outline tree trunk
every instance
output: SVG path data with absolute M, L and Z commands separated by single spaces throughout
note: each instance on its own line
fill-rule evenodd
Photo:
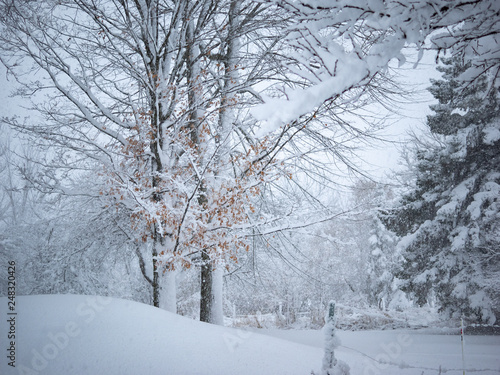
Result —
M 212 323 L 212 319 L 211 315 L 212 309 L 212 267 L 209 255 L 203 252 L 202 254 L 201 279 L 201 284 L 200 313 L 200 321 L 210 323 Z
M 214 265 L 214 262 L 210 260 L 209 255 L 204 253 L 202 256 L 203 262 L 201 269 L 201 288 L 200 311 L 200 321 L 218 325 L 223 325 L 223 276 L 224 270 L 222 265 Z
M 236 101 L 235 87 L 237 83 L 238 76 L 236 67 L 238 63 L 237 56 L 239 48 L 239 39 L 237 31 L 238 25 L 239 0 L 233 0 L 230 4 L 228 22 L 227 33 L 220 42 L 225 51 L 222 57 L 222 62 L 224 66 L 224 75 L 222 78 L 222 83 L 220 96 L 221 104 L 221 109 L 219 117 L 219 125 L 217 143 L 218 149 L 216 157 L 217 163 L 221 168 L 216 172 L 219 178 L 228 175 L 231 179 L 231 168 L 225 169 L 223 168 L 231 165 L 229 160 L 230 152 L 229 136 L 232 130 L 234 119 L 234 111 L 233 107 Z M 200 320 L 206 322 L 223 326 L 223 265 L 214 263 L 210 258 L 208 254 L 202 254 L 201 285 Z
M 211 269 L 212 275 L 212 286 L 211 291 L 212 295 L 211 302 L 212 300 L 211 311 L 211 319 L 210 323 L 218 325 L 224 325 L 223 314 L 223 278 L 224 270 L 222 265 L 217 265 L 217 267 Z
M 158 264 L 157 257 L 158 253 L 157 249 L 158 241 L 156 234 L 155 236 L 153 246 L 152 254 L 153 268 L 153 278 L 152 282 L 153 292 L 153 306 L 157 307 L 161 306 L 159 304 L 160 291 L 158 269 Z
M 176 285 L 176 280 L 177 270 L 168 270 L 163 274 L 161 276 L 160 301 L 160 308 L 173 313 L 177 313 Z

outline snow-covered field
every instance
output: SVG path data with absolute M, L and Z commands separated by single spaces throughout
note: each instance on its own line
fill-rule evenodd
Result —
M 0 298 L 1 317 L 0 330 L 2 357 L 0 367 L 0 374 L 98 375 L 155 374 L 234 374 L 271 375 L 286 374 L 309 375 L 313 369 L 319 375 L 323 351 L 322 347 L 323 337 L 321 331 L 241 330 L 204 324 L 145 305 L 129 301 L 100 297 L 60 295 L 16 297 L 15 334 L 15 369 L 7 364 L 13 359 L 6 358 L 11 352 L 8 330 L 7 298 Z M 336 352 L 338 357 L 350 365 L 352 375 L 382 374 L 387 375 L 439 374 L 440 365 L 442 374 L 462 374 L 460 336 L 432 334 L 428 331 L 397 331 L 382 331 L 338 332 L 343 344 Z M 500 336 L 467 336 L 466 341 L 466 360 L 468 372 L 487 375 L 500 374 Z
M 388 331 L 337 331 L 342 343 L 336 351 L 336 356 L 350 365 L 352 375 L 370 375 L 374 374 L 387 375 L 439 374 L 440 365 L 442 374 L 463 374 L 462 367 L 461 341 L 459 335 L 446 335 L 434 333 L 430 330 L 413 331 L 409 330 L 392 330 Z M 465 356 L 467 373 L 494 374 L 500 374 L 500 336 L 465 336 Z M 323 336 L 321 331 L 266 330 L 262 332 L 272 336 L 316 347 L 322 347 Z

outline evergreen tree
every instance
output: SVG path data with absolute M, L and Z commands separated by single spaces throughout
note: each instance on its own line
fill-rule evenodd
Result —
M 360 180 L 353 188 L 353 193 L 354 202 L 362 208 L 364 212 L 359 218 L 361 222 L 356 226 L 358 233 L 354 234 L 355 240 L 362 251 L 367 254 L 364 264 L 363 271 L 365 275 L 366 294 L 369 302 L 372 306 L 376 306 L 383 310 L 387 308 L 394 294 L 395 274 L 400 263 L 401 256 L 396 252 L 397 237 L 394 233 L 386 228 L 379 218 L 381 210 L 387 208 L 394 199 L 393 189 L 388 184 L 380 184 L 370 180 Z
M 396 249 L 397 238 L 390 230 L 389 232 L 377 216 L 372 219 L 372 229 L 370 232 L 371 235 L 369 239 L 370 251 L 368 262 L 368 294 L 371 304 L 376 305 L 382 310 L 385 310 L 389 303 L 393 294 L 394 275 L 399 258 Z
M 417 172 L 415 188 L 400 200 L 399 206 L 386 215 L 384 220 L 388 227 L 403 237 L 399 244 L 406 260 L 400 275 L 405 282 L 404 286 L 421 306 L 426 303 L 430 293 L 435 292 L 442 311 L 449 316 L 458 316 L 463 314 L 473 321 L 493 323 L 500 311 L 498 271 L 499 267 L 500 228 L 500 125 L 499 90 L 497 86 L 489 86 L 485 78 L 465 87 L 460 83 L 467 68 L 457 59 L 442 59 L 443 65 L 438 68 L 443 74 L 443 79 L 432 81 L 430 91 L 439 103 L 430 107 L 435 112 L 428 117 L 427 123 L 432 136 L 437 140 L 432 147 L 417 146 Z

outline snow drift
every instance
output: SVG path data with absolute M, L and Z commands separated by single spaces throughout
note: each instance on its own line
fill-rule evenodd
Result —
M 67 295 L 16 297 L 16 368 L 8 366 L 4 357 L 1 362 L 0 373 L 5 374 L 95 375 L 180 374 L 273 374 L 310 374 L 312 369 L 320 369 L 323 352 L 319 349 L 247 331 L 211 325 L 195 321 L 146 305 L 130 301 L 104 297 Z M 5 310 L 7 298 L 0 298 L 0 306 Z M 7 335 L 2 332 L 2 344 Z

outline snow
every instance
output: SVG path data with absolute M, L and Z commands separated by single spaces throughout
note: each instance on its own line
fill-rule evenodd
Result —
M 52 375 L 87 374 L 91 375 L 184 374 L 250 375 L 261 374 L 310 374 L 311 370 L 320 368 L 323 353 L 321 349 L 272 338 L 246 331 L 212 325 L 195 321 L 146 305 L 131 301 L 101 297 L 68 295 L 16 297 L 17 322 L 16 333 L 16 369 L 8 367 L 3 357 L 0 369 L 1 375 L 20 374 L 45 374 Z M 1 331 L 2 352 L 7 348 L 5 338 L 8 333 Z M 4 310 L 7 305 L 7 298 L 0 298 L 0 304 Z M 2 322 L 6 321 L 5 311 L 2 311 Z M 2 323 L 1 328 L 5 329 L 6 325 Z
M 177 295 L 176 286 L 176 277 L 179 271 L 175 270 L 166 270 L 160 277 L 161 282 L 160 297 L 160 308 L 173 313 L 177 312 L 177 304 L 176 293 Z
M 310 112 L 329 98 L 342 93 L 349 87 L 356 85 L 367 76 L 367 71 L 365 65 L 361 62 L 352 59 L 350 60 L 346 59 L 346 65 L 338 69 L 339 73 L 335 76 L 327 78 L 322 82 L 303 90 L 289 90 L 287 93 L 289 100 L 272 98 L 266 98 L 266 103 L 256 107 L 251 110 L 252 115 L 258 120 L 262 121 L 261 127 L 256 136 L 263 136 L 276 130 L 281 126 L 290 122 Z
M 455 335 L 444 335 L 435 330 L 419 330 L 357 331 L 336 331 L 341 343 L 335 352 L 336 356 L 346 362 L 350 367 L 352 375 L 425 375 L 438 374 L 440 366 L 443 374 L 452 375 L 462 375 L 461 341 L 458 328 Z M 500 336 L 468 336 L 465 329 L 465 350 L 467 374 L 479 373 L 491 375 L 500 373 Z M 299 331 L 289 330 L 258 330 L 267 335 L 321 348 L 323 339 L 322 332 L 310 330 Z
M 212 306 L 211 315 L 212 319 L 211 322 L 218 325 L 223 325 L 224 318 L 223 315 L 223 280 L 224 272 L 223 265 L 219 264 L 212 272 L 212 294 L 214 300 Z
M 497 126 L 489 126 L 483 129 L 484 136 L 483 141 L 484 143 L 488 145 L 492 145 L 497 141 L 500 139 L 500 129 L 498 129 L 498 124 L 494 124 Z
M 328 312 L 325 318 L 326 323 L 323 329 L 325 338 L 324 345 L 324 354 L 322 370 L 322 375 L 350 375 L 350 368 L 346 363 L 335 358 L 335 350 L 340 344 L 340 340 L 337 338 L 335 325 L 336 321 L 335 310 L 335 301 L 330 301 L 328 305 Z
M 322 331 L 241 330 L 198 322 L 146 305 L 131 301 L 101 297 L 68 295 L 16 297 L 16 368 L 8 367 L 4 357 L 0 364 L 0 373 L 4 375 L 19 374 L 90 374 L 94 375 L 159 374 L 300 374 L 304 375 L 319 374 L 323 356 L 324 335 Z M 336 357 L 350 365 L 352 375 L 384 374 L 391 375 L 437 374 L 440 368 L 449 375 L 462 374 L 460 335 L 440 335 L 430 330 L 394 330 L 390 331 L 336 331 L 342 343 L 335 351 Z M 467 373 L 479 372 L 483 375 L 500 374 L 500 336 L 466 336 L 465 346 Z M 4 353 L 6 348 L 6 298 L 0 298 L 2 308 L 1 341 Z

